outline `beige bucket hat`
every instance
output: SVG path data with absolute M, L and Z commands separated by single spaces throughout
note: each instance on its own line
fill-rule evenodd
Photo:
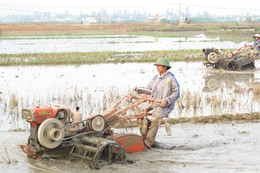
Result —
M 258 37 L 260 38 L 260 34 L 257 34 L 253 35 L 253 38 Z

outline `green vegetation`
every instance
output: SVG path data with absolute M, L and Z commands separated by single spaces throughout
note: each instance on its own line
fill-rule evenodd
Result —
M 236 43 L 247 40 L 248 41 L 252 41 L 251 36 L 256 33 L 260 33 L 260 26 L 258 25 L 252 25 L 230 24 L 214 24 L 210 25 L 196 24 L 197 25 L 192 24 L 190 25 L 161 25 L 133 27 L 128 28 L 128 32 L 130 32 L 130 34 L 141 35 L 145 35 L 163 37 L 178 37 L 182 36 L 189 37 L 193 35 L 193 32 L 202 32 L 208 37 L 220 37 L 221 40 L 230 41 L 236 42 Z
M 230 24 L 229 25 L 225 24 L 221 25 L 209 25 L 205 26 L 204 31 L 206 32 L 204 32 L 206 36 L 216 36 L 220 37 L 220 40 L 232 41 L 237 43 L 243 41 L 247 40 L 248 41 L 252 41 L 252 35 L 259 32 L 259 26 L 249 25 Z
M 121 53 L 117 52 L 90 52 L 84 53 L 86 52 L 64 53 L 38 53 L 16 54 L 0 54 L 0 65 L 4 66 L 5 65 L 31 65 L 52 64 L 58 65 L 61 64 L 84 64 L 105 63 L 109 63 L 140 62 L 153 62 L 159 57 L 163 57 L 167 58 L 171 61 L 198 61 L 203 60 L 204 56 L 201 50 L 176 50 L 174 51 L 157 51 L 135 52 L 125 52 Z
M 0 57 L 0 65 L 30 65 L 51 64 L 76 64 L 87 63 L 85 64 L 99 63 L 105 61 L 105 58 L 110 56 L 114 54 L 113 52 L 95 52 L 93 53 L 42 53 L 14 54 L 1 54 Z
M 203 28 L 199 25 L 192 25 L 192 27 L 189 25 L 181 26 L 175 25 L 171 25 L 167 24 L 169 25 L 152 25 L 148 26 L 132 27 L 128 28 L 128 32 L 159 32 L 172 32 L 189 31 L 203 31 Z
M 258 32 L 260 28 L 260 26 L 258 25 L 251 25 L 231 24 L 197 24 L 175 25 L 171 25 L 167 24 L 169 25 L 157 25 L 141 26 L 129 27 L 127 31 L 130 32 L 138 32 L 142 31 L 143 32 L 148 31 L 167 32 L 171 32 L 190 31 L 215 31 L 217 32 L 227 30 L 237 30 L 243 33 L 246 29 L 246 31 L 250 30 L 254 32 Z

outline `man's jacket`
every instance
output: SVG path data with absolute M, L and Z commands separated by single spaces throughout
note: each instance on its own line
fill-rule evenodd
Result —
M 164 117 L 168 116 L 168 115 L 174 108 L 174 104 L 176 100 L 180 97 L 180 93 L 179 84 L 175 77 L 173 76 L 175 75 L 168 71 L 162 76 L 157 75 L 155 76 L 154 76 L 148 85 L 148 89 L 152 90 L 152 99 L 157 100 L 162 100 L 166 99 L 168 101 L 168 105 L 166 107 L 162 107 L 158 105 L 153 108 L 153 116 Z

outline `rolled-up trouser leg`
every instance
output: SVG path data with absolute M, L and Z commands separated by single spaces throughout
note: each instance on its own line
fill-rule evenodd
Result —
M 151 146 L 152 146 L 156 137 L 159 126 L 162 119 L 161 117 L 153 117 L 151 121 L 151 125 L 149 130 L 148 131 L 147 135 L 145 139 L 150 145 Z

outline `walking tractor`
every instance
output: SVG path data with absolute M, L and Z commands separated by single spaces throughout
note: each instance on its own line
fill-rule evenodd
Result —
M 72 112 L 71 109 L 66 106 L 60 105 L 41 107 L 43 106 L 38 106 L 28 109 L 22 109 L 22 118 L 30 124 L 30 134 L 27 145 L 21 145 L 22 150 L 30 157 L 37 158 L 44 156 L 69 156 L 71 161 L 81 161 L 87 164 L 94 169 L 99 168 L 103 163 L 122 162 L 122 163 L 126 162 L 126 153 L 144 151 L 146 148 L 143 140 L 145 133 L 148 129 L 147 123 L 143 125 L 139 123 L 141 128 L 142 135 L 140 135 L 129 133 L 118 134 L 113 132 L 112 126 L 117 123 L 123 123 L 127 120 L 142 122 L 141 120 L 151 114 L 149 111 L 151 106 L 157 103 L 151 99 L 151 91 L 144 88 L 138 88 L 130 94 L 123 97 L 108 110 L 101 114 L 88 116 L 86 119 L 82 119 L 82 115 L 77 107 L 75 112 Z
M 255 51 L 252 50 L 245 47 L 241 47 L 235 52 L 226 51 L 222 51 L 218 49 L 214 48 L 210 48 L 204 49 L 202 50 L 205 55 L 205 58 L 204 65 L 206 65 L 206 67 L 221 68 L 228 70 L 241 70 L 247 67 L 254 68 L 254 63 L 256 56 L 256 55 Z

